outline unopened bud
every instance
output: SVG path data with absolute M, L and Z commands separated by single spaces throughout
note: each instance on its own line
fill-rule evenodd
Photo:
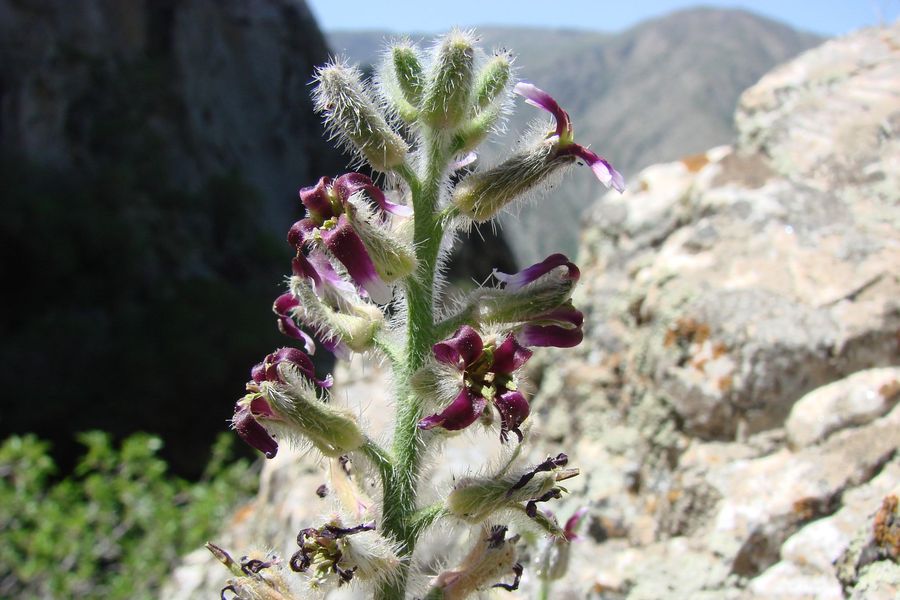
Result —
M 392 64 L 397 85 L 405 101 L 414 107 L 418 107 L 421 100 L 424 86 L 424 76 L 421 64 L 415 48 L 407 44 L 400 44 L 391 49 Z
M 355 149 L 377 170 L 387 171 L 402 164 L 405 160 L 408 149 L 406 142 L 391 128 L 363 85 L 358 70 L 342 64 L 331 64 L 319 69 L 316 75 L 318 83 L 314 96 L 316 110 L 325 114 L 326 124 Z
M 520 199 L 560 171 L 564 167 L 575 163 L 575 156 L 560 155 L 551 141 L 544 141 L 514 155 L 495 167 L 472 174 L 462 181 L 455 189 L 452 196 L 452 201 L 460 213 L 477 222 L 483 222 L 491 219 L 510 203 Z
M 502 107 L 498 105 L 491 105 L 480 111 L 470 120 L 461 126 L 454 136 L 454 143 L 453 148 L 456 153 L 462 153 L 471 151 L 475 148 L 484 140 L 494 127 L 498 121 L 502 113 Z
M 561 312 L 555 316 L 559 319 L 565 316 L 563 308 L 567 307 L 571 311 L 575 311 L 569 300 L 580 277 L 580 269 L 564 255 L 557 253 L 512 275 L 495 271 L 493 276 L 504 284 L 502 288 L 486 289 L 475 292 L 470 304 L 477 307 L 478 320 L 483 323 L 519 323 L 529 321 L 542 316 L 551 321 L 555 315 L 554 311 Z
M 421 116 L 427 124 L 436 129 L 453 129 L 465 119 L 469 108 L 469 100 L 472 88 L 474 54 L 473 39 L 470 33 L 459 31 L 453 31 L 444 37 L 436 52 L 430 78 L 425 88 L 421 108 Z
M 478 74 L 474 86 L 474 104 L 476 108 L 483 109 L 495 101 L 505 90 L 510 80 L 511 72 L 511 61 L 508 53 L 502 52 L 493 56 Z

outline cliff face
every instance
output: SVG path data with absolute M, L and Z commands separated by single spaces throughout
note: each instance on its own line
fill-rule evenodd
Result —
M 42 164 L 82 170 L 109 168 L 123 159 L 122 145 L 142 144 L 149 160 L 162 160 L 171 185 L 195 191 L 212 176 L 236 172 L 263 195 L 267 220 L 284 228 L 297 188 L 340 165 L 335 152 L 322 140 L 322 131 L 308 95 L 313 67 L 328 58 L 326 44 L 303 0 L 206 1 L 136 0 L 125 2 L 90 0 L 22 2 L 3 0 L 0 4 L 0 139 L 5 149 Z
M 900 27 L 868 30 L 824 44 L 769 74 L 743 94 L 736 118 L 741 141 L 675 162 L 648 167 L 632 180 L 626 196 L 608 195 L 593 206 L 581 239 L 581 285 L 574 304 L 586 311 L 586 340 L 573 354 L 536 353 L 534 360 L 536 461 L 563 448 L 582 471 L 554 512 L 565 516 L 581 505 L 590 508 L 583 541 L 576 543 L 568 576 L 553 587 L 552 597 L 619 599 L 697 598 L 710 599 L 895 598 L 900 584 L 896 530 L 900 434 L 900 305 L 900 168 Z M 330 510 L 332 499 L 314 495 L 324 476 L 314 465 L 297 469 L 298 456 L 285 453 L 264 466 L 260 498 L 238 513 L 220 541 L 228 547 L 270 546 L 277 553 L 291 552 L 292 533 Z M 356 363 L 337 377 L 354 412 L 364 405 L 376 429 L 390 427 L 390 390 L 381 368 Z M 451 440 L 429 478 L 442 483 L 497 455 L 496 435 L 468 432 Z M 202 550 L 186 558 L 166 597 L 206 597 L 226 575 Z M 440 562 L 454 533 L 442 529 L 416 548 L 425 564 Z M 526 577 L 517 598 L 532 597 L 534 578 Z
M 308 92 L 314 66 L 328 57 L 325 43 L 304 2 L 297 0 L 52 0 L 30 1 L 0 0 L 0 177 L 4 181 L 0 263 L 12 289 L 4 295 L 0 347 L 0 379 L 8 388 L 22 381 L 42 381 L 42 410 L 15 402 L 0 415 L 0 436 L 28 430 L 51 439 L 64 467 L 77 450 L 72 433 L 99 427 L 118 435 L 139 429 L 159 433 L 166 439 L 167 456 L 180 473 L 196 473 L 229 411 L 230 399 L 243 382 L 246 366 L 280 341 L 268 309 L 279 288 L 291 250 L 283 241 L 288 225 L 299 216 L 297 189 L 341 168 L 343 161 L 327 144 Z

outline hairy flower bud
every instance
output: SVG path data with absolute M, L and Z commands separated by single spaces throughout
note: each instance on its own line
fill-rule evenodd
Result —
M 562 536 L 555 537 L 547 539 L 536 559 L 536 573 L 539 578 L 546 581 L 554 581 L 563 578 L 568 570 L 571 543 L 579 538 L 575 531 L 587 513 L 588 508 L 580 508 L 566 521 Z
M 472 88 L 474 54 L 473 37 L 469 32 L 454 31 L 445 36 L 436 50 L 431 72 L 424 93 L 421 106 L 421 115 L 425 123 L 436 129 L 453 129 L 465 119 L 469 108 L 469 101 Z
M 423 92 L 425 79 L 417 48 L 408 42 L 403 42 L 392 47 L 382 69 L 382 84 L 385 94 L 401 118 L 408 123 L 414 122 L 419 117 L 419 109 Z
M 406 142 L 391 128 L 362 83 L 359 70 L 336 62 L 319 69 L 316 74 L 317 85 L 314 96 L 316 110 L 324 114 L 327 125 L 352 148 L 357 150 L 376 170 L 387 171 L 404 163 L 408 149 Z
M 474 106 L 478 109 L 483 109 L 494 102 L 506 89 L 511 77 L 511 58 L 508 52 L 503 51 L 495 54 L 479 72 L 474 83 Z
M 452 194 L 452 201 L 460 213 L 477 222 L 485 222 L 497 215 L 502 209 L 517 199 L 523 198 L 526 194 L 545 182 L 564 167 L 574 164 L 576 157 L 568 155 L 558 155 L 553 144 L 544 141 L 514 154 L 509 158 L 495 167 L 470 175 L 457 185 Z

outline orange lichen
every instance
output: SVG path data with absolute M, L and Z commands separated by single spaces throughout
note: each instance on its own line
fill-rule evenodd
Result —
M 900 514 L 898 514 L 898 499 L 897 495 L 889 495 L 883 499 L 882 505 L 876 514 L 874 521 L 874 540 L 879 547 L 885 550 L 896 561 L 900 556 Z
M 691 173 L 696 173 L 710 162 L 709 159 L 705 153 L 703 153 L 683 157 L 681 161 Z
M 664 346 L 668 347 L 677 342 L 683 342 L 701 344 L 709 338 L 710 334 L 710 329 L 709 325 L 699 322 L 693 318 L 683 317 L 667 330 L 664 341 Z

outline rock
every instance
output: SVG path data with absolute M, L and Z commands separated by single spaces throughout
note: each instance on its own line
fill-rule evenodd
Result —
M 785 426 L 790 443 L 796 448 L 818 443 L 832 433 L 850 426 L 864 424 L 886 413 L 900 400 L 900 367 L 862 371 L 840 381 L 821 387 L 800 399 L 793 407 Z
M 308 85 L 315 66 L 327 60 L 327 46 L 304 0 L 272 0 L 205 2 L 201 0 L 167 3 L 140 0 L 113 3 L 97 0 L 22 2 L 0 1 L 0 77 L 3 81 L 0 138 L 5 148 L 20 148 L 24 158 L 61 168 L 95 169 L 104 152 L 115 152 L 105 134 L 158 140 L 155 159 L 162 160 L 174 187 L 194 190 L 216 175 L 238 172 L 265 198 L 265 217 L 279 235 L 295 209 L 296 189 L 338 168 L 343 161 L 323 139 L 323 129 L 312 108 Z M 135 125 L 126 125 L 133 111 Z M 126 130 L 111 131 L 117 124 Z

